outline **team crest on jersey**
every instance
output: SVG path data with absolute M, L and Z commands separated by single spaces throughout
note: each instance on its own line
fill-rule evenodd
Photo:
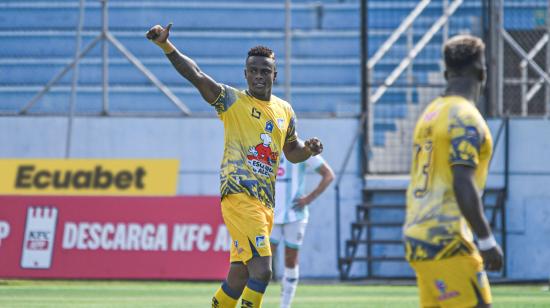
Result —
M 256 247 L 260 248 L 265 247 L 265 236 L 263 235 L 259 236 L 256 236 L 255 240 L 256 242 Z
M 260 135 L 261 143 L 255 146 L 250 147 L 248 151 L 247 160 L 248 165 L 253 169 L 254 173 L 259 174 L 266 176 L 271 176 L 273 173 L 273 164 L 276 164 L 279 154 L 278 152 L 273 151 L 271 147 L 272 139 L 270 135 L 265 133 Z
M 272 121 L 270 120 L 266 122 L 265 129 L 266 132 L 271 133 L 273 132 L 274 125 Z

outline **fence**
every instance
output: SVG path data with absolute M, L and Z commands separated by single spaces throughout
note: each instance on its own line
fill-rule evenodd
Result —
M 548 34 L 550 30 L 547 11 L 548 0 L 523 1 L 511 0 L 494 1 L 484 0 L 450 1 L 439 0 L 435 1 L 417 1 L 391 2 L 369 1 L 369 8 L 385 8 L 386 14 L 369 21 L 369 107 L 368 143 L 369 149 L 368 174 L 407 174 L 409 170 L 412 135 L 417 118 L 428 103 L 440 94 L 445 89 L 444 68 L 441 52 L 442 44 L 449 36 L 466 33 L 482 37 L 487 45 L 488 72 L 489 78 L 485 93 L 478 103 L 478 107 L 486 117 L 533 116 L 550 116 L 550 77 L 546 74 L 550 69 L 550 42 Z M 391 46 L 376 42 L 391 41 Z M 392 18 L 398 21 L 392 23 L 387 20 Z
M 550 114 L 550 84 L 545 82 L 543 77 L 529 61 L 530 59 L 547 73 L 550 68 L 550 53 L 548 35 L 550 29 L 547 20 L 547 1 L 510 1 L 504 1 L 505 7 L 503 18 L 504 23 L 503 28 L 509 35 L 504 38 L 503 47 L 503 85 L 502 104 L 500 114 L 510 116 L 541 116 Z M 521 55 L 517 48 L 523 49 L 525 55 Z
M 369 173 L 383 174 L 408 173 L 410 162 L 410 151 L 412 144 L 412 134 L 416 120 L 426 105 L 444 91 L 443 65 L 441 50 L 442 43 L 450 36 L 458 34 L 467 33 L 483 37 L 486 24 L 484 1 L 449 1 L 429 1 L 387 2 L 369 1 L 369 7 L 385 7 L 387 11 L 386 16 L 370 21 L 368 31 L 371 42 L 369 46 L 369 90 L 370 94 L 369 105 Z M 401 36 L 394 40 L 391 46 L 373 43 L 377 39 L 390 41 L 393 35 L 401 30 Z M 402 24 L 390 24 L 381 19 L 394 19 Z M 386 48 L 385 55 L 379 58 L 380 51 Z

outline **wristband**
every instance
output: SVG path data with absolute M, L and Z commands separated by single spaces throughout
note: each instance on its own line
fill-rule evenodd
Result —
M 163 50 L 165 54 L 169 54 L 176 50 L 175 49 L 171 43 L 167 41 L 168 42 L 162 43 L 164 44 L 159 44 L 159 47 Z
M 497 243 L 493 235 L 491 233 L 488 237 L 481 239 L 478 240 L 478 245 L 480 250 L 485 251 L 493 248 L 497 246 Z

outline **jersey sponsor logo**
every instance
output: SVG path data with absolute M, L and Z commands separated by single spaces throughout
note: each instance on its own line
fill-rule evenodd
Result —
M 255 240 L 256 244 L 256 247 L 260 248 L 265 247 L 266 243 L 265 242 L 265 236 L 263 235 L 259 236 L 256 236 Z
M 265 131 L 268 133 L 272 133 L 273 131 L 274 125 L 272 121 L 270 120 L 269 119 L 266 123 L 265 127 Z
M 436 280 L 435 283 L 436 287 L 439 291 L 440 292 L 440 296 L 438 298 L 439 301 L 441 301 L 456 297 L 460 294 L 458 291 L 447 291 L 447 287 L 444 281 L 442 280 Z
M 21 267 L 28 269 L 47 269 L 51 267 L 53 249 L 58 212 L 57 208 L 51 207 L 36 206 L 27 208 L 26 225 L 24 235 L 23 250 L 21 258 Z
M 0 168 L 4 176 L 0 177 L 0 194 L 21 195 L 152 195 L 174 195 L 176 191 L 179 166 L 179 160 L 141 160 L 133 159 L 129 160 L 85 159 L 6 159 L 0 161 Z
M 260 119 L 261 116 L 261 112 L 254 107 L 253 107 L 251 112 L 251 116 L 257 119 Z
M 6 221 L 4 221 L 0 220 L 0 248 L 3 240 L 7 238 L 9 236 L 11 228 L 10 229 L 10 224 Z
M 261 143 L 255 146 L 249 148 L 249 155 L 247 155 L 247 162 L 254 172 L 254 173 L 269 177 L 274 173 L 273 164 L 276 164 L 279 154 L 271 149 L 272 140 L 270 135 L 266 134 L 261 134 L 259 138 L 263 141 Z
M 284 119 L 281 118 L 277 118 L 277 124 L 280 129 L 283 129 L 284 123 Z

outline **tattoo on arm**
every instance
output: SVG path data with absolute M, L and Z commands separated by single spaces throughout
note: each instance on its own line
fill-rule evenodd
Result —
M 176 50 L 171 53 L 166 55 L 176 70 L 184 77 L 192 83 L 195 84 L 196 78 L 200 70 L 197 65 L 193 60 L 186 56 L 182 54 Z
M 174 67 L 178 72 L 181 75 L 195 86 L 199 91 L 204 100 L 211 104 L 214 102 L 221 92 L 221 86 L 213 79 L 201 71 L 197 64 L 190 58 L 176 50 L 166 55 Z

